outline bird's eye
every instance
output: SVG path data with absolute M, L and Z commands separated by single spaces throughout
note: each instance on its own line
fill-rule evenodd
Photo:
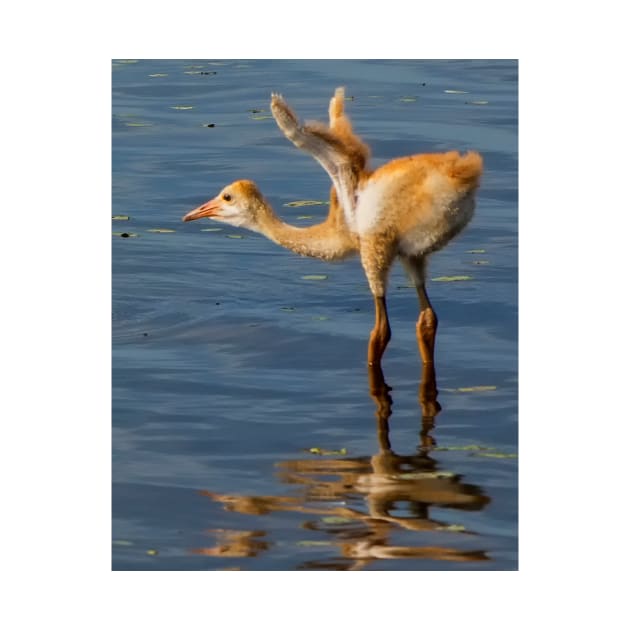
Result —
M 227 202 L 230 202 L 232 199 L 231 195 L 226 193 L 226 194 L 223 195 L 223 199 Z

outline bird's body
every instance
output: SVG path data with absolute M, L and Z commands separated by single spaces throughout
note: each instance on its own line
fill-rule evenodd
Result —
M 417 331 L 420 352 L 425 363 L 433 362 L 433 351 L 437 321 L 425 290 L 426 256 L 442 247 L 464 228 L 473 215 L 476 191 L 482 171 L 482 158 L 476 151 L 461 155 L 456 151 L 434 154 L 421 154 L 395 159 L 371 172 L 366 166 L 370 151 L 355 134 L 343 110 L 343 90 L 338 89 L 331 101 L 329 128 L 317 123 L 301 127 L 295 115 L 279 95 L 272 95 L 272 112 L 284 135 L 298 147 L 312 155 L 329 174 L 333 182 L 329 215 L 323 223 L 304 228 L 288 225 L 279 219 L 253 182 L 242 179 L 224 188 L 218 196 L 184 216 L 185 221 L 208 217 L 259 232 L 278 244 L 299 254 L 329 260 L 338 260 L 359 253 L 375 301 L 376 321 L 368 349 L 368 363 L 378 365 L 390 337 L 390 330 L 385 302 L 387 275 L 395 258 L 399 257 L 417 287 L 421 308 Z
M 463 157 L 456 152 L 441 154 L 422 154 L 394 160 L 378 169 L 359 185 L 355 213 L 355 226 L 350 227 L 362 238 L 375 233 L 392 233 L 395 237 L 401 254 L 422 255 L 440 248 L 454 231 L 459 231 L 471 219 L 474 208 L 473 192 L 480 163 L 479 154 L 469 154 Z

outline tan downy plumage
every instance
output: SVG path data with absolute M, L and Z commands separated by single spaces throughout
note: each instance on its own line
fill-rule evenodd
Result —
M 343 108 L 344 92 L 339 87 L 329 105 L 329 128 L 319 123 L 302 125 L 280 95 L 272 94 L 271 109 L 278 126 L 294 145 L 312 155 L 328 173 L 333 183 L 329 215 L 323 223 L 304 228 L 288 225 L 279 219 L 253 182 L 241 179 L 224 188 L 218 196 L 185 215 L 184 222 L 206 217 L 259 232 L 280 245 L 299 254 L 334 261 L 359 252 L 375 303 L 375 323 L 368 346 L 368 364 L 378 366 L 391 335 L 385 299 L 388 272 L 395 258 L 399 257 L 416 287 L 420 302 L 420 315 L 416 327 L 419 349 L 424 363 L 433 363 L 437 318 L 431 306 L 425 287 L 426 258 L 429 254 L 441 248 L 465 227 L 474 212 L 474 197 L 482 172 L 482 158 L 476 151 L 462 155 L 454 151 L 437 154 L 421 154 L 395 159 L 373 171 L 367 169 L 369 149 L 354 133 Z

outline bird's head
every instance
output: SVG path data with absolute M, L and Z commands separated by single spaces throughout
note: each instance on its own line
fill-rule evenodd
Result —
M 190 221 L 206 217 L 216 221 L 227 223 L 231 225 L 255 230 L 258 222 L 259 215 L 265 207 L 265 202 L 260 192 L 254 182 L 247 180 L 239 180 L 227 186 L 215 197 L 185 215 L 181 220 Z

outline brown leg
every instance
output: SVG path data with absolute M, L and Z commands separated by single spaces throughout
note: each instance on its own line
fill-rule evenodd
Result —
M 424 364 L 432 364 L 434 361 L 434 349 L 438 323 L 438 319 L 430 303 L 425 287 L 426 257 L 403 257 L 401 260 L 416 288 L 420 304 L 420 314 L 416 326 L 416 333 L 420 355 Z
M 387 277 L 394 253 L 394 244 L 383 235 L 378 235 L 370 239 L 361 240 L 361 261 L 374 299 L 375 313 L 375 324 L 370 336 L 368 351 L 368 364 L 372 366 L 379 365 L 391 336 L 391 331 L 388 319 L 385 296 Z
M 417 288 L 421 306 L 421 312 L 416 327 L 416 334 L 420 353 L 424 364 L 434 363 L 434 351 L 436 334 L 437 332 L 438 320 L 436 315 L 430 304 L 423 284 Z
M 391 331 L 388 319 L 385 297 L 380 297 L 374 296 L 375 312 L 375 325 L 371 333 L 368 348 L 368 364 L 371 366 L 380 365 L 381 360 L 391 336 Z

